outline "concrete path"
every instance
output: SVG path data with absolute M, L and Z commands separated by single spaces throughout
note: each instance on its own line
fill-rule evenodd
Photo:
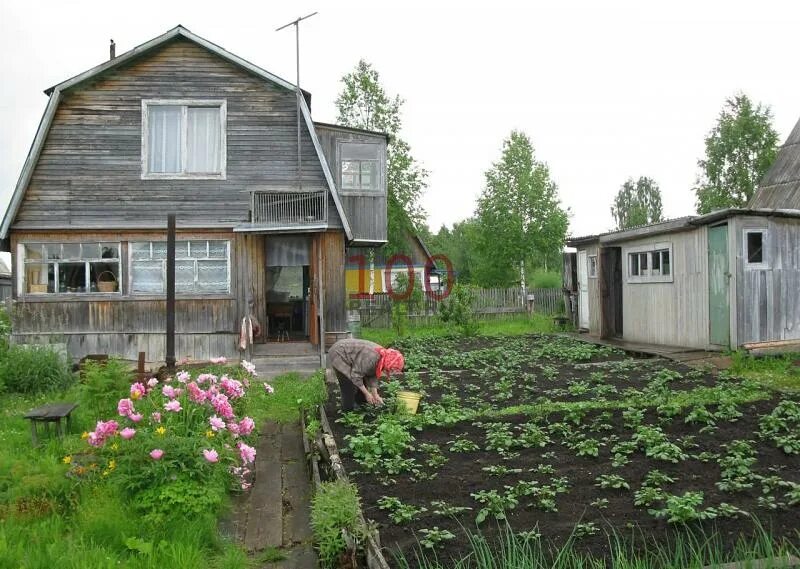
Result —
M 222 530 L 241 541 L 254 560 L 264 560 L 254 566 L 260 569 L 316 569 L 318 565 L 312 542 L 310 523 L 310 509 L 311 487 L 303 447 L 301 430 L 299 424 L 281 424 L 269 421 L 262 429 L 257 446 L 254 485 L 249 493 L 239 497 L 235 503 L 233 515 Z M 266 561 L 267 557 L 286 557 L 280 561 Z

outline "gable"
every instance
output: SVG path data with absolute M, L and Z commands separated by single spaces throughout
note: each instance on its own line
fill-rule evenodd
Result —
M 269 189 L 297 189 L 297 96 L 293 86 L 179 27 L 128 53 L 55 86 L 0 231 L 4 239 L 12 226 L 19 229 L 162 227 L 167 211 L 175 211 L 183 227 L 231 227 L 248 221 L 251 191 Z M 221 180 L 141 180 L 142 106 L 143 99 L 225 99 L 227 107 L 227 175 Z M 302 172 L 303 190 L 329 190 L 333 203 L 330 225 L 350 231 L 319 148 L 305 97 L 301 104 Z
M 747 207 L 755 209 L 783 209 L 800 210 L 800 121 L 798 121 L 788 138 L 777 154 L 775 161 L 762 179 L 756 192 Z

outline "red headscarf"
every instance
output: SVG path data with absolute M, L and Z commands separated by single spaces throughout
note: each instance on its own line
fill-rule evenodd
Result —
M 376 377 L 380 379 L 385 371 L 390 373 L 403 371 L 404 363 L 404 358 L 401 352 L 395 349 L 379 347 L 375 349 L 379 353 L 380 357 L 376 367 Z

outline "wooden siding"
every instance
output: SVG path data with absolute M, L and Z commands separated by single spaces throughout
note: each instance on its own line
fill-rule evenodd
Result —
M 731 229 L 734 246 L 735 273 L 738 284 L 735 296 L 737 317 L 736 336 L 736 345 L 752 342 L 762 342 L 788 340 L 800 340 L 800 220 L 776 218 L 739 216 L 732 220 Z M 766 229 L 765 264 L 764 268 L 749 268 L 745 262 L 745 234 L 746 229 Z
M 201 227 L 228 227 L 248 221 L 251 190 L 296 189 L 296 123 L 297 117 L 296 94 L 258 78 L 186 39 L 176 39 L 124 66 L 112 70 L 90 84 L 77 86 L 64 93 L 14 224 L 13 229 L 58 228 L 127 228 L 160 226 L 169 211 L 177 212 L 179 225 Z M 141 180 L 142 99 L 225 99 L 227 103 L 227 171 L 225 180 Z M 326 190 L 325 178 L 308 132 L 303 128 L 303 188 Z M 333 225 L 340 225 L 335 208 L 331 208 Z
M 706 226 L 680 232 L 629 241 L 622 244 L 623 278 L 623 339 L 632 342 L 689 347 L 708 349 L 708 259 Z M 670 243 L 672 247 L 672 264 L 673 282 L 629 283 L 627 277 L 628 252 L 638 247 L 657 243 Z
M 358 133 L 317 125 L 316 130 L 324 153 L 337 186 L 345 214 L 351 225 L 354 240 L 377 242 L 385 241 L 387 237 L 387 203 L 386 140 L 383 136 L 364 133 Z M 341 166 L 338 151 L 338 145 L 342 142 L 361 142 L 376 143 L 381 145 L 380 159 L 381 191 L 373 195 L 368 193 L 349 193 L 341 189 Z
M 345 246 L 343 233 L 330 231 L 316 235 L 316 247 L 321 247 L 323 252 L 322 265 L 320 269 L 324 294 L 324 324 L 326 332 L 347 331 L 345 277 Z

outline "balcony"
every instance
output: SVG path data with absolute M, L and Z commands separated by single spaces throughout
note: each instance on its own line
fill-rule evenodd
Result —
M 325 227 L 328 222 L 328 191 L 251 191 L 251 229 L 296 229 Z

